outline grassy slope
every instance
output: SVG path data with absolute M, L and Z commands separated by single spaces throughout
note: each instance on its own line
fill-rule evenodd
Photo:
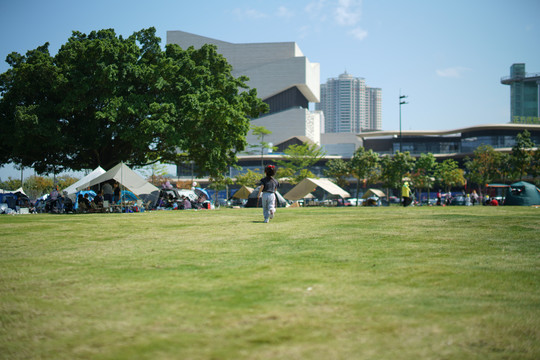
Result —
M 389 208 L 337 208 L 279 209 L 275 221 L 263 225 L 261 210 L 178 211 L 135 214 L 47 215 L 5 216 L 0 218 L 0 358 L 11 359 L 331 359 L 464 359 L 536 359 L 540 357 L 540 222 L 539 209 L 513 207 Z

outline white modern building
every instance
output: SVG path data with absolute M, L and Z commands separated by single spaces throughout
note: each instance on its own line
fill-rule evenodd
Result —
M 321 110 L 324 114 L 324 122 L 323 133 L 358 133 L 365 131 L 382 130 L 382 90 L 379 88 L 373 88 L 367 87 L 363 78 L 356 78 L 346 72 L 337 78 L 328 79 L 327 83 L 321 85 L 321 99 L 320 103 L 316 104 L 316 109 Z
M 167 44 L 176 44 L 185 49 L 191 46 L 197 49 L 206 44 L 213 44 L 217 46 L 218 52 L 222 54 L 233 67 L 233 76 L 238 77 L 242 75 L 249 77 L 248 86 L 257 89 L 258 96 L 270 106 L 270 112 L 252 121 L 252 125 L 263 126 L 273 133 L 264 137 L 264 141 L 277 144 L 294 136 L 302 136 L 306 137 L 315 143 L 320 144 L 322 113 L 318 111 L 309 111 L 309 102 L 317 103 L 320 99 L 320 64 L 311 62 L 303 54 L 295 42 L 261 43 L 254 43 L 236 44 L 197 35 L 181 31 L 167 31 Z M 247 138 L 248 144 L 255 145 L 260 141 L 250 133 Z

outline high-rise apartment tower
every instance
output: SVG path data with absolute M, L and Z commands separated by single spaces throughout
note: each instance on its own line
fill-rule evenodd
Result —
M 339 132 L 354 133 L 359 133 L 363 131 L 376 130 L 382 130 L 382 90 L 379 88 L 373 88 L 367 87 L 363 78 L 356 78 L 346 72 L 337 78 L 328 79 L 327 83 L 321 85 L 321 102 L 315 105 L 317 110 L 322 110 L 324 114 L 324 125 L 323 129 L 325 133 L 335 133 Z

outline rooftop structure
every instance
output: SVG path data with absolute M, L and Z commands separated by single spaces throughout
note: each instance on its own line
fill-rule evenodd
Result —
M 361 133 L 357 135 L 363 142 L 364 147 L 381 154 L 393 154 L 402 146 L 402 151 L 408 151 L 414 156 L 418 156 L 423 153 L 431 153 L 440 158 L 453 158 L 457 159 L 472 155 L 479 145 L 489 145 L 500 151 L 510 151 L 515 144 L 516 135 L 526 130 L 531 134 L 531 138 L 536 144 L 540 144 L 540 125 L 516 124 L 486 124 L 463 128 L 438 131 L 402 131 L 401 136 L 399 131 L 385 131 Z
M 501 84 L 510 85 L 511 95 L 511 123 L 540 124 L 540 73 L 535 73 L 531 74 L 525 72 L 525 63 L 516 63 L 511 66 L 510 71 L 510 76 L 501 78 Z

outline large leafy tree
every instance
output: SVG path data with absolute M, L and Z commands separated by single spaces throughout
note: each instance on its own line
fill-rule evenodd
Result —
M 397 189 L 401 187 L 402 183 L 404 177 L 410 175 L 415 163 L 415 158 L 411 156 L 408 151 L 404 152 L 397 151 L 392 157 L 384 156 L 381 160 L 381 179 L 387 188 Z
M 468 172 L 468 177 L 470 181 L 479 185 L 480 192 L 483 193 L 485 189 L 485 185 L 493 181 L 499 174 L 498 169 L 501 169 L 502 160 L 501 153 L 494 150 L 493 146 L 487 145 L 481 145 L 475 149 L 473 159 L 467 158 L 466 157 L 465 166 Z
M 412 171 L 410 175 L 413 185 L 422 192 L 422 189 L 428 189 L 428 199 L 429 197 L 429 192 L 433 185 L 434 181 L 434 174 L 438 166 L 435 157 L 432 153 L 422 153 L 415 163 Z
M 357 179 L 356 193 L 357 199 L 359 196 L 360 183 L 363 182 L 366 184 L 374 182 L 379 176 L 378 168 L 379 160 L 379 155 L 372 150 L 366 151 L 364 147 L 359 147 L 353 155 L 349 164 L 350 173 Z M 359 205 L 357 201 L 357 206 Z
M 176 45 L 167 45 L 163 51 L 154 28 L 140 30 L 128 38 L 118 37 L 112 29 L 91 32 L 87 35 L 76 31 L 53 58 L 48 51 L 48 44 L 28 52 L 25 56 L 13 53 L 6 58 L 11 68 L 0 76 L 0 124 L 4 130 L 0 136 L 0 165 L 10 161 L 26 166 L 33 167 L 39 172 L 55 172 L 65 169 L 80 170 L 99 166 L 109 168 L 122 160 L 133 166 L 140 166 L 159 161 L 165 162 L 194 161 L 200 172 L 207 172 L 216 176 L 226 170 L 229 165 L 236 162 L 236 154 L 247 146 L 245 138 L 249 129 L 249 120 L 266 111 L 268 107 L 257 96 L 255 89 L 249 89 L 246 85 L 247 77 L 232 77 L 232 67 L 213 45 L 205 45 L 197 50 L 193 48 L 183 49 Z
M 462 186 L 466 184 L 463 170 L 459 168 L 457 161 L 450 159 L 446 159 L 438 166 L 435 174 L 438 180 L 444 188 L 448 191 L 455 186 Z
M 56 106 L 62 100 L 57 93 L 60 73 L 48 51 L 48 43 L 33 50 L 27 52 L 26 56 L 13 53 L 7 56 L 6 61 L 12 68 L 0 76 L 0 126 L 2 130 L 0 134 L 0 164 L 12 162 L 22 166 L 30 166 L 37 164 L 36 170 L 40 172 L 51 171 L 62 168 L 62 160 L 67 156 L 64 152 L 65 145 L 62 140 L 63 132 L 63 120 L 58 118 Z M 39 164 L 46 164 L 42 168 Z
M 347 179 L 350 175 L 350 169 L 347 162 L 342 159 L 332 159 L 327 162 L 326 167 L 324 171 L 325 176 L 329 177 L 335 181 L 337 185 L 343 188 L 349 184 Z
M 540 148 L 537 147 L 533 154 L 531 169 L 530 174 L 533 178 L 534 179 L 538 179 L 538 178 L 540 174 Z M 537 180 L 536 182 L 537 186 L 539 184 L 539 180 Z
M 509 161 L 511 166 L 514 171 L 515 176 L 521 181 L 526 175 L 533 170 L 532 167 L 534 156 L 534 149 L 535 145 L 530 136 L 530 134 L 526 129 L 523 133 L 519 133 L 516 137 L 516 142 L 512 149 Z

